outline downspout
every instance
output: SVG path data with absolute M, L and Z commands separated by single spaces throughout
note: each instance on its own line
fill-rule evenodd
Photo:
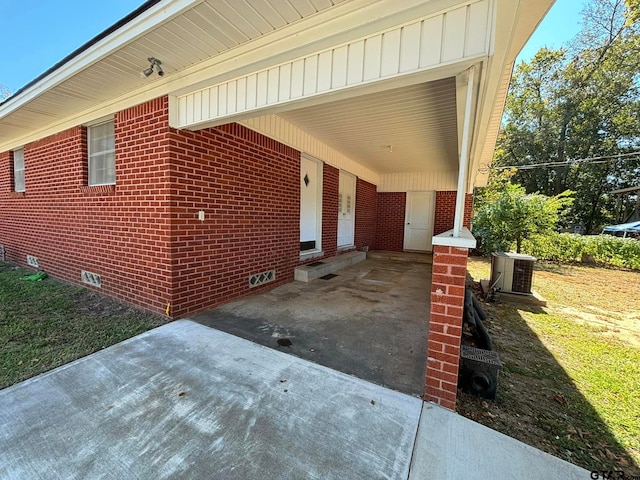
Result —
M 453 237 L 459 237 L 463 226 L 464 216 L 464 210 L 466 191 L 467 170 L 468 166 L 469 144 L 473 90 L 475 71 L 475 64 L 468 69 L 468 76 L 466 98 L 463 127 L 459 167 L 455 213 L 454 222 Z

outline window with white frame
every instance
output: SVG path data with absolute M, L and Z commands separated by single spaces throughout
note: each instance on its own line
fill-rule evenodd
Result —
M 13 151 L 13 169 L 14 191 L 17 192 L 25 192 L 25 177 L 24 154 L 24 150 L 25 149 L 21 148 Z
M 107 185 L 116 184 L 115 163 L 115 145 L 114 124 L 113 120 L 112 120 L 87 127 L 88 159 L 88 186 Z

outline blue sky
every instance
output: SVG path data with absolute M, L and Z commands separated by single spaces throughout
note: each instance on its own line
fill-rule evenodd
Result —
M 40 0 L 34 1 L 0 0 L 0 84 L 14 92 L 38 76 L 87 41 L 141 5 L 144 0 L 111 0 L 96 2 L 82 0 Z M 588 0 L 557 0 L 554 6 L 521 54 L 519 59 L 528 60 L 542 46 L 557 48 L 563 43 L 573 37 L 580 27 L 580 12 L 583 6 Z

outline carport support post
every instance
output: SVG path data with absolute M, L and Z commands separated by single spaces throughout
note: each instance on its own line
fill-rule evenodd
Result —
M 467 177 L 469 148 L 471 141 L 472 106 L 475 70 L 474 65 L 468 69 L 459 167 L 454 228 L 432 238 L 433 258 L 430 319 L 428 340 L 425 385 L 423 398 L 455 411 L 458 376 L 467 262 L 469 249 L 476 247 L 476 241 L 468 229 L 463 227 L 464 215 L 464 201 L 467 188 Z
M 433 402 L 451 410 L 455 410 L 462 329 L 462 323 L 468 249 L 454 246 L 435 245 L 433 249 L 433 260 L 431 298 L 431 308 L 428 339 L 426 373 L 424 393 L 424 400 Z

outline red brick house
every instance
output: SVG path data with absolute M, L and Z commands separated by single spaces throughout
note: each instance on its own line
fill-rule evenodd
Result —
M 232 3 L 209 0 L 151 0 L 0 104 L 0 243 L 6 260 L 38 267 L 63 280 L 98 288 L 107 295 L 175 318 L 205 310 L 232 299 L 292 281 L 295 266 L 352 249 L 434 251 L 431 324 L 426 396 L 450 408 L 455 396 L 466 251 L 476 245 L 468 228 L 473 188 L 486 182 L 486 167 L 491 160 L 515 57 L 553 2 L 549 0 L 288 0 L 240 0 Z

